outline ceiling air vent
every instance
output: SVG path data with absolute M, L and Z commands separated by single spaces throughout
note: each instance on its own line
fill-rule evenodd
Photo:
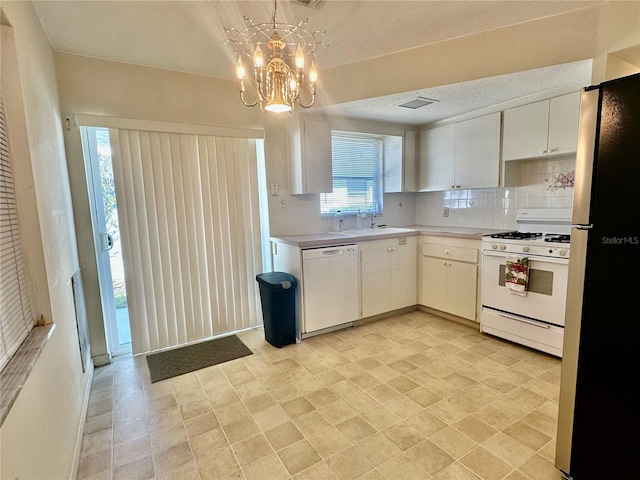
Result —
M 400 107 L 412 109 L 417 109 L 433 103 L 437 103 L 437 100 L 430 99 L 422 97 L 416 97 L 416 98 L 398 105 Z

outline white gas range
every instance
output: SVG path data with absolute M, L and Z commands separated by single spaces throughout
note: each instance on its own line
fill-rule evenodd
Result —
M 562 351 L 570 243 L 571 209 L 522 209 L 517 212 L 516 221 L 518 226 L 517 230 L 484 237 L 482 241 L 483 265 L 481 284 L 482 309 L 480 319 L 481 331 L 561 357 Z M 510 282 L 509 273 L 514 264 L 523 265 L 523 282 L 522 291 L 515 291 Z

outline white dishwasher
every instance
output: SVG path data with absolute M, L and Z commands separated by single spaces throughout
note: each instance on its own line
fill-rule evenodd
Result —
M 358 246 L 354 244 L 341 246 L 302 250 L 303 290 L 303 308 L 302 337 L 311 333 L 357 320 L 359 316 L 359 263 Z

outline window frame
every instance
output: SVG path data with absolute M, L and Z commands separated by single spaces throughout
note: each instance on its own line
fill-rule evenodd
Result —
M 8 129 L 4 97 L 4 92 L 0 90 L 0 195 L 2 226 L 2 259 L 0 263 L 3 273 L 1 282 L 3 294 L 0 307 L 3 315 L 0 321 L 0 373 L 7 366 L 36 325 L 37 321 L 30 292 L 31 287 L 24 248 L 21 220 L 22 214 L 18 205 L 18 194 L 14 179 L 14 161 Z
M 348 131 L 332 130 L 331 133 L 332 167 L 332 185 L 334 192 L 320 193 L 320 208 L 321 218 L 325 219 L 333 217 L 337 211 L 340 211 L 344 217 L 355 217 L 358 213 L 365 214 L 369 214 L 382 215 L 383 209 L 384 179 L 384 135 L 379 135 Z M 345 175 L 336 175 L 336 160 L 335 155 L 334 140 L 350 140 L 356 143 L 362 143 L 366 145 L 378 145 L 374 154 L 378 157 L 372 161 L 376 163 L 371 167 L 373 171 L 372 176 L 368 177 L 356 177 Z M 328 197 L 335 193 L 336 185 L 336 178 L 338 176 L 347 180 L 357 178 L 369 179 L 373 184 L 371 188 L 372 199 L 368 208 L 360 208 L 356 205 L 343 204 L 338 206 L 334 205 L 329 207 L 329 209 L 324 208 L 330 201 Z M 349 188 L 347 185 L 347 200 L 349 197 Z M 355 200 L 358 198 L 354 195 L 351 199 Z

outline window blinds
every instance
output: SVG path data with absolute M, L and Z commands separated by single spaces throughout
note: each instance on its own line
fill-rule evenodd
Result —
M 343 212 L 382 213 L 382 139 L 374 137 L 332 133 L 333 192 L 328 194 L 321 194 L 321 214 L 331 215 L 339 210 Z
M 120 129 L 110 129 L 110 135 L 123 254 L 133 353 L 142 353 L 189 343 L 262 324 L 259 294 L 255 277 L 262 269 L 257 176 L 256 139 L 221 137 Z
M 2 369 L 35 325 L 35 320 L 30 307 L 19 227 L 15 188 L 13 177 L 3 98 L 0 94 L 0 337 L 0 369 Z

